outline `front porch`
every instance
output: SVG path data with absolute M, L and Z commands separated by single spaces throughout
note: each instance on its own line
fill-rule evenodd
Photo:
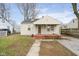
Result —
M 35 35 L 38 34 L 46 34 L 46 35 L 50 34 L 54 34 L 61 35 L 60 26 L 61 25 L 55 24 L 34 24 L 35 26 L 36 31 L 35 29 L 36 33 Z
M 55 38 L 56 39 L 61 38 L 60 24 L 60 22 L 53 18 L 48 16 L 44 16 L 46 17 L 43 17 L 39 20 L 33 23 L 35 27 L 35 31 L 36 33 L 31 37 L 38 39 L 54 39 Z
M 62 38 L 60 31 L 60 26 L 57 24 L 35 24 L 35 26 L 37 30 L 37 34 L 33 34 L 32 37 L 36 39 L 58 39 Z

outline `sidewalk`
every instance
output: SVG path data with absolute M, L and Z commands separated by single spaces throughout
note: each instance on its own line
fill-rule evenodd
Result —
M 27 55 L 28 56 L 39 56 L 40 46 L 41 42 L 38 40 L 36 40 L 32 46 L 30 50 Z
M 79 56 L 79 39 L 77 38 L 66 36 L 65 37 L 70 40 L 58 40 L 58 42 L 65 46 L 65 47 L 69 49 L 74 53 Z

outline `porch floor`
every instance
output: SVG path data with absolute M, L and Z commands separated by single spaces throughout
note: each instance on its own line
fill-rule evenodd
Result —
M 32 35 L 33 38 L 38 39 L 59 39 L 63 37 L 61 35 L 53 34 L 38 34 L 36 35 Z

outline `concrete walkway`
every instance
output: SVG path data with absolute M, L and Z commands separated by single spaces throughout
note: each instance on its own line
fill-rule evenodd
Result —
M 73 52 L 72 52 L 79 56 L 79 39 L 78 38 L 70 37 L 69 36 L 64 36 L 66 39 L 64 40 L 62 39 L 62 40 L 55 40 L 62 44 L 61 44 Z M 41 41 L 54 41 L 51 39 L 51 40 L 36 40 L 32 46 L 27 55 L 27 56 L 39 56 L 39 51 L 40 51 L 40 44 L 41 44 Z M 66 40 L 67 39 L 67 40 Z
M 41 42 L 42 41 L 36 40 L 32 46 L 30 50 L 27 55 L 28 56 L 39 56 L 40 46 Z
M 69 40 L 58 40 L 58 42 L 65 46 L 65 47 L 69 49 L 74 53 L 79 56 L 79 39 L 77 38 L 66 36 L 64 37 L 68 39 Z

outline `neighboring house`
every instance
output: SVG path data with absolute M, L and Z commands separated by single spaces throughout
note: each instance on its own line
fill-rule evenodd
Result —
M 20 25 L 16 25 L 14 28 L 15 33 L 20 33 Z
M 21 30 L 20 31 L 21 35 L 30 35 L 35 34 L 33 35 L 40 34 L 56 34 L 60 35 L 61 34 L 60 27 L 60 22 L 53 18 L 49 16 L 43 16 L 42 18 L 34 20 L 29 20 L 23 21 L 20 28 Z
M 78 19 L 73 19 L 73 20 L 66 24 L 64 24 L 62 25 L 62 29 L 78 29 Z
M 0 31 L 6 31 L 10 33 L 13 33 L 13 27 L 8 21 L 0 19 Z

